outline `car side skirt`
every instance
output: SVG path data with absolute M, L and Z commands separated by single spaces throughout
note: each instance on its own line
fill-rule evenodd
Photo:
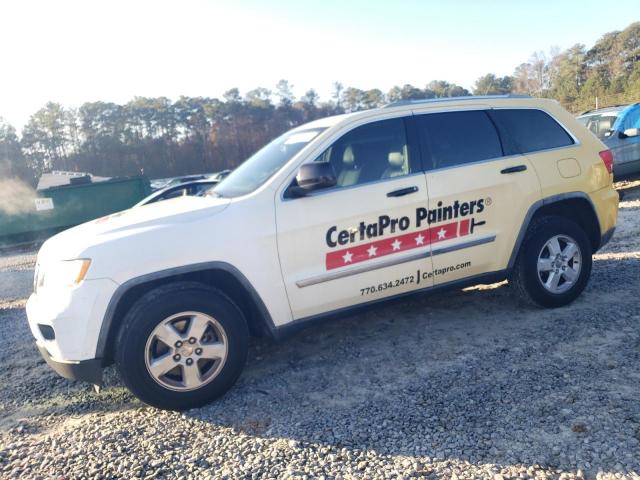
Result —
M 493 272 L 476 275 L 462 279 L 444 283 L 443 284 L 402 293 L 389 297 L 370 301 L 320 314 L 302 318 L 293 321 L 283 326 L 276 327 L 273 335 L 276 340 L 282 340 L 287 338 L 303 329 L 322 322 L 345 317 L 370 310 L 398 300 L 417 295 L 425 295 L 455 289 L 460 289 L 479 284 L 489 284 L 498 282 L 506 279 L 508 274 L 507 270 Z

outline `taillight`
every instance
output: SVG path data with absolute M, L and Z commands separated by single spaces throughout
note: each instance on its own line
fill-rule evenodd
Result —
M 612 173 L 613 169 L 613 155 L 611 150 L 603 150 L 605 151 L 600 151 L 599 154 L 607 169 L 609 173 Z

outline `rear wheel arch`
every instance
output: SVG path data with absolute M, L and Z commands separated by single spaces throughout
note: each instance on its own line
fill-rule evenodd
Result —
M 193 282 L 216 288 L 230 298 L 242 312 L 247 321 L 251 335 L 256 336 L 270 335 L 275 337 L 275 328 L 270 315 L 262 300 L 246 278 L 240 271 L 231 265 L 223 262 L 207 263 L 176 268 L 141 276 L 127 281 L 118 288 L 110 301 L 101 326 L 96 353 L 96 358 L 103 358 L 103 365 L 108 365 L 113 362 L 114 344 L 124 317 L 135 302 L 148 292 L 172 283 Z
M 594 206 L 587 194 L 583 192 L 573 192 L 544 198 L 532 205 L 529 210 L 522 225 L 511 255 L 507 270 L 512 270 L 527 232 L 533 220 L 539 218 L 546 216 L 555 216 L 567 218 L 578 224 L 585 232 L 590 241 L 594 253 L 599 249 L 602 241 L 602 234 L 597 214 Z

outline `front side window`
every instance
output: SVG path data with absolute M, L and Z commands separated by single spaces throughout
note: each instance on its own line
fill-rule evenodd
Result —
M 513 143 L 514 151 L 505 152 L 506 154 L 527 153 L 573 145 L 575 143 L 572 138 L 562 126 L 549 115 L 541 110 L 533 109 L 495 109 L 490 112 L 491 117 L 495 119 L 496 123 L 505 133 Z
M 218 185 L 210 190 L 211 194 L 229 198 L 245 195 L 251 193 L 261 186 L 272 176 L 284 166 L 298 153 L 326 128 L 317 128 L 313 129 L 288 131 L 265 146 L 248 159 L 232 172 Z
M 418 128 L 424 155 L 431 159 L 430 164 L 432 168 L 445 168 L 499 157 L 503 155 L 500 139 L 494 125 L 485 111 L 465 111 L 436 113 L 417 116 Z
M 387 120 L 382 120 L 358 127 L 346 134 L 333 144 L 315 160 L 330 163 L 337 177 L 337 187 L 346 187 L 406 175 L 416 170 L 412 165 L 412 161 L 407 142 L 404 122 L 402 118 Z

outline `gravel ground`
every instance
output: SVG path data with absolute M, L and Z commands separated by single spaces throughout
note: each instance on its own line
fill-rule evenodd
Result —
M 24 305 L 31 288 L 34 252 L 18 252 L 0 258 L 0 412 L 0 477 L 14 478 L 494 478 L 640 478 L 640 185 L 640 181 L 619 185 L 626 191 L 617 232 L 609 247 L 596 255 L 589 289 L 572 305 L 554 310 L 528 308 L 514 301 L 506 284 L 477 287 L 458 292 L 405 300 L 375 311 L 311 328 L 280 344 L 261 339 L 252 343 L 248 365 L 235 388 L 220 401 L 185 413 L 164 412 L 143 405 L 127 393 L 112 370 L 107 373 L 108 388 L 97 394 L 87 385 L 70 382 L 56 376 L 39 357 L 26 324 Z

